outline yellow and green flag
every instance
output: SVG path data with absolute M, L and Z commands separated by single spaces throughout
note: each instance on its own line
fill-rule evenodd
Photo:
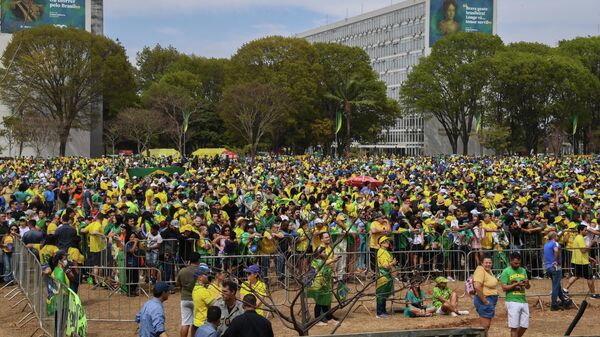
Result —
M 338 134 L 341 129 L 342 125 L 342 115 L 341 111 L 338 111 L 336 114 L 336 129 L 335 134 Z

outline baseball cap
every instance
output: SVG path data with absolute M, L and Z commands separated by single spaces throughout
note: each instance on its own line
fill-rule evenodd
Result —
M 448 279 L 442 276 L 440 276 L 436 278 L 435 281 L 437 284 L 444 283 L 448 283 Z
M 383 236 L 379 238 L 378 243 L 379 244 L 380 244 L 386 241 L 391 241 L 390 237 L 386 236 Z
M 164 282 L 160 281 L 162 282 L 157 282 L 154 287 L 154 292 L 157 293 L 161 293 L 169 291 L 173 289 L 174 287 L 171 285 L 165 282 Z
M 248 268 L 244 269 L 245 272 L 250 273 L 260 273 L 260 268 L 257 264 L 253 264 L 253 265 L 248 266 Z
M 197 268 L 194 271 L 194 277 L 198 277 L 202 275 L 207 275 L 211 273 L 211 271 L 207 264 L 201 263 L 203 264 L 199 264 Z

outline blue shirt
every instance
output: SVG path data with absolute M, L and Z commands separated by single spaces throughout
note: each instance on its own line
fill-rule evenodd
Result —
M 135 319 L 138 324 L 139 322 L 139 337 L 157 337 L 165 331 L 165 322 L 164 309 L 162 303 L 158 298 L 155 297 L 145 303 L 143 307 L 137 315 Z
M 544 251 L 545 269 L 551 268 L 553 265 L 555 261 L 559 267 L 561 264 L 561 257 L 559 252 L 558 262 L 554 253 L 554 249 L 555 247 L 559 249 L 560 251 L 560 245 L 555 241 L 548 241 L 544 246 Z
M 207 321 L 200 327 L 196 330 L 194 337 L 217 337 L 219 336 L 217 331 L 213 324 Z

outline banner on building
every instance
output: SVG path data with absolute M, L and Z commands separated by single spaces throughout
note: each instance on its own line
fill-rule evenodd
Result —
M 31 28 L 43 25 L 52 25 L 62 27 L 71 27 L 85 29 L 85 20 L 86 16 L 85 5 L 85 0 L 0 0 L 1 5 L 0 9 L 1 21 L 0 33 L 13 33 L 23 29 Z
M 494 25 L 494 0 L 430 0 L 430 10 L 429 45 L 430 47 L 440 39 L 447 35 L 457 32 L 478 32 L 492 34 Z

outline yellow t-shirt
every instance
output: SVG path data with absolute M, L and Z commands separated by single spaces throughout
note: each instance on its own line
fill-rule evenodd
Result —
M 489 223 L 481 222 L 481 226 L 485 231 L 485 236 L 481 239 L 481 244 L 484 249 L 492 249 L 493 247 L 493 232 L 489 232 L 491 231 L 489 230 L 494 231 L 497 229 L 497 225 L 494 222 L 490 221 Z
M 145 206 L 146 208 L 150 207 L 150 205 L 154 199 L 154 191 L 151 189 L 147 189 L 145 193 Z
M 3 246 L 3 251 L 6 253 L 11 253 L 11 251 L 7 246 L 14 243 L 14 240 L 12 236 L 10 235 L 6 235 L 3 240 L 4 248 Z
M 296 251 L 299 252 L 303 252 L 307 251 L 309 242 L 308 238 L 303 228 L 299 228 L 297 231 L 298 235 L 296 242 Z
M 573 246 L 572 261 L 570 261 L 574 264 L 581 265 L 589 265 L 589 252 L 583 252 L 581 248 L 588 248 L 583 237 L 580 233 L 575 238 L 573 242 Z
M 498 286 L 498 280 L 492 275 L 486 272 L 482 266 L 478 266 L 475 271 L 473 275 L 473 282 L 480 282 L 483 286 L 483 292 L 484 296 L 494 296 L 498 295 L 497 284 Z
M 320 236 L 320 233 L 327 232 L 327 228 L 328 227 L 324 226 L 320 229 L 319 229 L 316 227 L 315 226 L 312 230 L 312 240 L 311 244 L 314 252 L 321 244 Z
M 49 235 L 53 235 L 55 232 L 57 228 L 57 224 L 53 222 L 50 222 L 48 225 L 47 230 L 47 234 Z
M 246 281 L 242 283 L 240 292 L 242 299 L 245 295 L 250 294 L 257 294 L 260 296 L 265 297 L 266 295 L 266 287 L 265 283 L 259 280 L 257 280 L 257 282 L 252 286 L 250 285 L 248 281 Z M 259 315 L 264 316 L 264 310 L 258 309 L 256 311 Z M 254 293 L 250 291 L 250 289 L 254 289 Z M 259 302 L 260 301 L 257 296 L 257 302 Z
M 192 296 L 194 307 L 194 326 L 198 327 L 202 326 L 205 322 L 207 317 L 207 311 L 209 306 L 215 299 L 214 295 L 208 288 L 201 284 L 196 284 L 192 292 Z
M 272 239 L 272 234 L 267 231 L 265 231 L 263 235 L 264 236 L 261 240 L 260 245 L 260 250 L 261 254 L 272 254 L 276 252 L 277 250 L 277 246 L 276 241 Z
M 370 248 L 374 248 L 376 249 L 380 248 L 378 241 L 380 237 L 384 235 L 383 233 L 379 233 L 375 234 L 370 233 Z M 373 221 L 371 224 L 371 229 L 384 230 L 386 227 L 385 223 L 381 223 L 378 221 Z
M 92 233 L 97 232 L 101 234 L 102 232 L 102 225 L 99 221 L 95 221 L 87 226 L 87 231 L 89 235 L 89 244 L 90 252 L 95 253 L 103 251 L 106 247 L 106 241 L 102 235 L 92 235 Z

